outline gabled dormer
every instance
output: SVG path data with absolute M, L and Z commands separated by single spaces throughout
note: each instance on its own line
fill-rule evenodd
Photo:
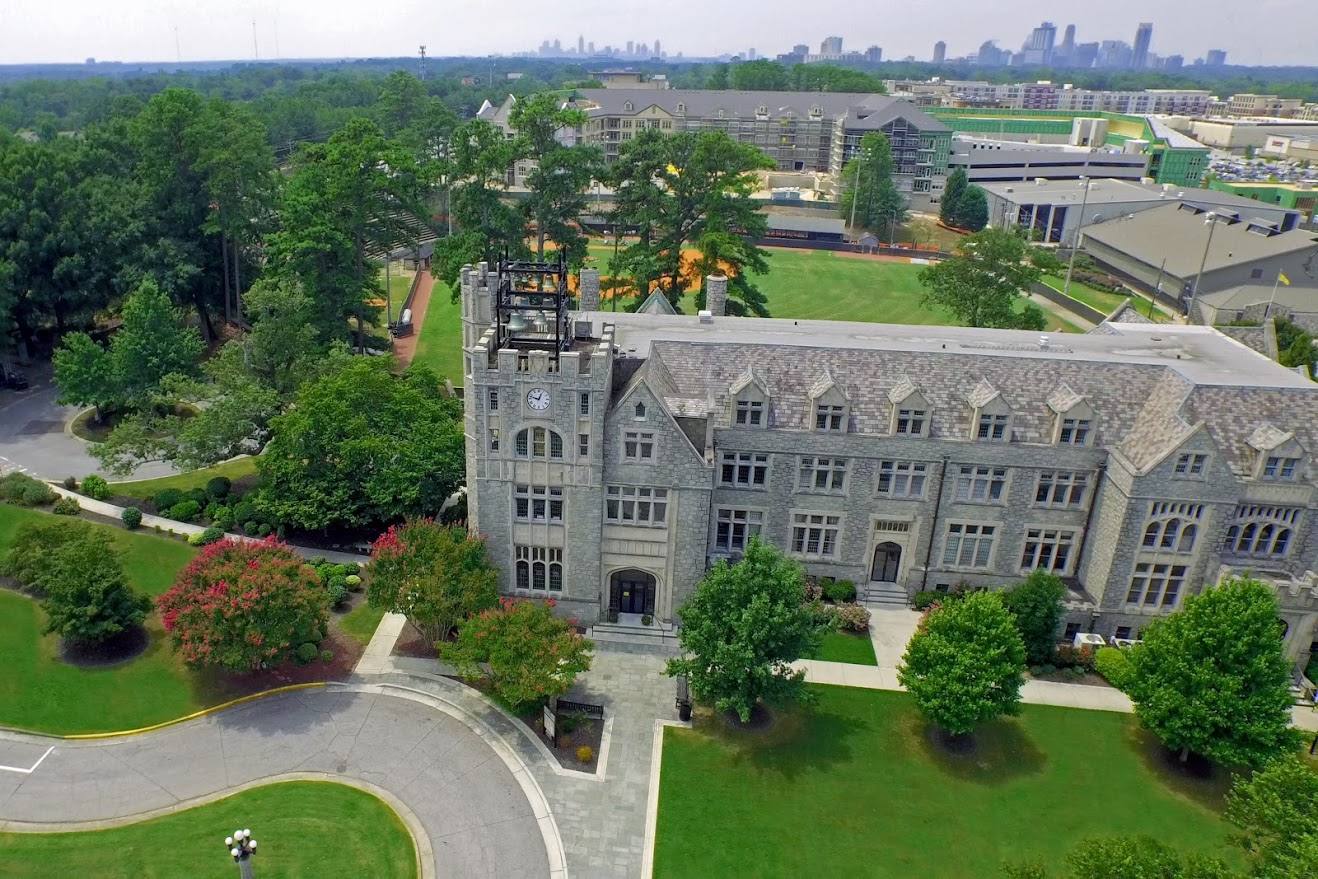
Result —
M 1012 434 L 1012 419 L 1013 411 L 1000 392 L 986 379 L 982 379 L 967 396 L 967 403 L 971 410 L 972 438 L 982 441 L 997 442 L 1009 442 Z
M 1307 456 L 1306 451 L 1291 432 L 1281 430 L 1270 423 L 1265 422 L 1258 427 L 1246 442 L 1254 450 L 1255 458 L 1252 474 L 1255 479 L 1267 481 L 1296 481 L 1303 475 Z
M 1051 442 L 1058 445 L 1081 446 L 1093 446 L 1095 431 L 1095 414 L 1085 397 L 1074 392 L 1064 381 L 1049 397 L 1047 403 L 1054 416 L 1051 437 Z
M 906 437 L 925 437 L 929 436 L 932 407 L 925 396 L 918 390 L 910 379 L 903 377 L 887 394 L 892 407 L 890 429 L 891 435 Z
M 731 383 L 729 390 L 731 413 L 731 423 L 737 427 L 760 428 L 769 426 L 770 400 L 766 382 L 749 364 L 746 370 Z
M 813 430 L 820 432 L 843 433 L 847 432 L 850 413 L 850 399 L 834 379 L 828 368 L 810 388 L 808 398 L 807 424 L 812 425 Z

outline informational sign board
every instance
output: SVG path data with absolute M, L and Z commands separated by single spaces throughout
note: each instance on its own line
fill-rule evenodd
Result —
M 556 718 L 553 709 L 546 705 L 543 709 L 543 724 L 546 737 L 552 742 L 556 740 Z

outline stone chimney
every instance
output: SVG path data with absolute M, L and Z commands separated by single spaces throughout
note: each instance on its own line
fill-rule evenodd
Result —
M 598 269 L 581 269 L 579 278 L 580 310 L 584 312 L 595 312 L 600 310 L 600 273 Z
M 726 315 L 728 278 L 722 273 L 706 276 L 706 309 L 715 317 L 721 317 Z

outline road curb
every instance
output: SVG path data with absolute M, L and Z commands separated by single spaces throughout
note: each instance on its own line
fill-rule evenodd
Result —
M 235 706 L 267 697 L 295 691 L 322 688 L 326 686 L 328 682 L 312 682 L 284 686 L 244 696 L 176 718 L 136 729 L 120 731 L 62 735 L 33 730 L 4 726 L 0 726 L 4 731 L 38 736 L 65 741 L 86 741 L 134 736 L 158 730 L 216 713 Z
M 34 822 L 0 821 L 0 833 L 72 833 L 101 831 L 128 826 L 222 801 L 247 791 L 273 785 L 294 782 L 308 782 L 340 785 L 356 789 L 374 797 L 392 811 L 402 823 L 412 841 L 418 876 L 422 879 L 436 879 L 433 845 L 420 820 L 410 808 L 392 793 L 372 783 L 322 772 L 291 772 L 255 780 L 223 790 L 133 815 L 82 822 L 38 823 Z

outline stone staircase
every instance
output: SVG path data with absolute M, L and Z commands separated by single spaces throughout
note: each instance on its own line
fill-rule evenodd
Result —
M 617 623 L 600 622 L 591 627 L 587 633 L 587 637 L 597 642 L 651 646 L 656 648 L 677 649 L 679 645 L 675 626 L 655 619 L 647 626 L 634 619 L 627 619 L 625 614 Z
M 905 589 L 897 584 L 872 582 L 865 585 L 860 596 L 864 604 L 894 607 L 909 607 L 909 598 Z

